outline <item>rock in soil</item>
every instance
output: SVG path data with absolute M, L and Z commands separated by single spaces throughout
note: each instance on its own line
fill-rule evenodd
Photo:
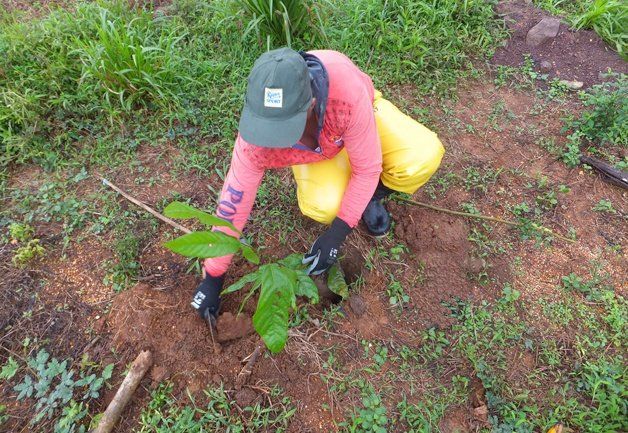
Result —
M 560 80 L 560 83 L 564 85 L 571 90 L 577 90 L 581 89 L 584 85 L 584 83 L 580 81 L 576 81 Z
M 361 296 L 357 295 L 353 295 L 349 297 L 348 301 L 351 309 L 356 316 L 360 317 L 366 312 L 367 308 L 366 304 L 364 300 Z
M 551 62 L 547 60 L 544 60 L 540 62 L 539 68 L 541 72 L 548 72 L 552 70 L 552 64 Z
M 259 395 L 253 390 L 249 388 L 244 388 L 236 393 L 235 396 L 236 403 L 242 408 L 244 408 L 252 405 Z
M 221 343 L 242 338 L 254 332 L 251 318 L 245 314 L 240 314 L 236 316 L 229 312 L 226 312 L 219 316 L 216 326 L 217 330 L 217 341 Z
M 560 20 L 555 18 L 543 18 L 540 22 L 528 31 L 526 39 L 526 45 L 533 47 L 537 47 L 556 37 L 558 34 L 560 26 Z

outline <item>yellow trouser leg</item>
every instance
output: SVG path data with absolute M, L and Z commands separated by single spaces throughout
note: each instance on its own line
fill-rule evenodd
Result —
M 382 98 L 380 92 L 376 92 L 374 104 L 374 110 L 378 133 L 382 148 L 383 170 L 381 178 L 384 185 L 396 191 L 412 194 L 425 184 L 436 171 L 440 165 L 445 149 L 435 133 L 403 113 L 386 99 Z
M 374 112 L 382 149 L 383 162 L 382 183 L 393 190 L 411 194 L 428 181 L 438 168 L 445 150 L 436 134 L 400 111 L 392 103 L 381 97 L 381 92 L 376 92 L 374 104 Z M 346 150 L 342 150 L 339 154 L 330 160 L 294 166 L 292 167 L 297 186 L 297 195 L 299 206 L 303 214 L 319 222 L 327 224 L 331 222 L 338 212 L 346 186 L 351 176 L 351 169 Z

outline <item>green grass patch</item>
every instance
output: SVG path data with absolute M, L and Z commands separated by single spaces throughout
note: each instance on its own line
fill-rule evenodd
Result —
M 232 395 L 222 387 L 210 388 L 204 391 L 204 396 L 198 401 L 188 394 L 188 399 L 178 400 L 172 395 L 172 384 L 163 384 L 151 393 L 151 400 L 142 412 L 139 425 L 134 431 L 138 433 L 172 433 L 231 432 L 262 431 L 285 432 L 289 422 L 296 410 L 288 397 L 283 396 L 283 391 L 276 387 L 271 389 L 267 397 L 254 401 L 250 406 L 239 408 L 234 400 Z

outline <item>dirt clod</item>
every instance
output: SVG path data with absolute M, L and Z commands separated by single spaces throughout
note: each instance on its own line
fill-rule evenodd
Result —
M 219 316 L 217 323 L 217 338 L 218 342 L 225 342 L 242 338 L 254 332 L 251 317 L 245 314 L 234 315 L 230 312 L 226 312 Z
M 349 297 L 348 301 L 351 309 L 356 316 L 361 317 L 366 312 L 367 308 L 366 304 L 364 300 L 361 296 L 357 295 L 353 295 Z
M 253 390 L 249 388 L 245 388 L 235 393 L 235 399 L 238 405 L 243 408 L 247 407 L 252 405 L 258 397 L 258 393 Z
M 465 433 L 472 432 L 467 418 L 467 411 L 464 407 L 458 406 L 446 411 L 439 423 L 439 431 L 453 433 Z

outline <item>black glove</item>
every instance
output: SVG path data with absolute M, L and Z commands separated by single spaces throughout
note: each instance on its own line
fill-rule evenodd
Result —
M 336 261 L 339 255 L 340 247 L 352 229 L 349 225 L 340 218 L 336 217 L 329 228 L 314 242 L 309 252 L 305 254 L 302 264 L 310 264 L 307 270 L 307 274 L 318 275 L 329 269 Z
M 220 294 L 224 281 L 224 277 L 214 277 L 208 274 L 207 274 L 196 290 L 191 304 L 197 311 L 202 318 L 207 321 L 213 326 L 215 323 L 218 313 L 220 305 Z

